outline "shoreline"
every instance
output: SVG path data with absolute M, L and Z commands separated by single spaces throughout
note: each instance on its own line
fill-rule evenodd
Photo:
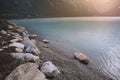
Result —
M 74 58 L 73 56 L 69 56 L 68 54 L 61 53 L 62 51 L 56 49 L 55 46 L 51 48 L 51 47 L 46 48 L 42 46 L 46 45 L 47 44 L 43 43 L 39 38 L 35 40 L 37 40 L 37 45 L 40 50 L 42 54 L 39 56 L 42 61 L 43 62 L 49 60 L 53 62 L 62 72 L 64 74 L 62 74 L 55 79 L 56 80 L 114 80 L 104 75 L 96 69 L 91 68 L 88 63 L 88 65 L 85 65 L 81 63 L 75 59 Z M 63 77 L 62 79 L 60 78 Z
M 40 51 L 39 57 L 41 61 L 41 63 L 44 63 L 46 61 L 51 61 L 57 66 L 61 73 L 62 74 L 58 75 L 53 79 L 48 79 L 51 80 L 113 80 L 111 79 L 110 78 L 106 76 L 101 73 L 100 73 L 94 69 L 89 67 L 86 65 L 79 63 L 80 62 L 74 59 L 75 58 L 70 57 L 67 55 L 58 50 L 58 53 L 57 50 L 53 50 L 52 48 L 48 47 L 49 48 L 44 47 L 44 46 L 48 45 L 44 43 L 39 39 L 41 38 L 37 38 L 35 39 L 36 41 L 36 45 Z M 10 72 L 13 71 L 17 66 L 21 64 L 21 63 L 15 61 L 15 63 L 14 61 L 10 59 L 13 64 L 10 65 L 13 65 L 14 64 L 14 68 L 8 72 L 9 71 L 5 71 L 7 72 L 7 75 L 4 76 L 4 78 L 8 76 L 8 73 L 12 73 Z M 6 63 L 7 64 L 9 61 L 5 62 L 5 63 L 3 62 L 4 65 Z M 19 27 L 18 25 L 15 27 Z M 6 66 L 4 67 L 7 68 Z M 16 31 L 15 29 L 14 31 Z M 1 53 L 0 55 L 2 55 Z M 63 54 L 60 54 L 61 53 Z M 1 77 L 1 74 L 0 76 Z M 3 78 L 0 78 L 1 79 Z

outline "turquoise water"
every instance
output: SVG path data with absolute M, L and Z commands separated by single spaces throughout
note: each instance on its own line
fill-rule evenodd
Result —
M 49 18 L 44 19 L 44 18 L 42 19 L 26 19 L 16 20 L 12 20 L 9 22 L 14 22 L 20 24 L 24 26 L 29 30 L 37 34 L 42 38 L 43 38 L 47 39 L 51 41 L 51 44 L 56 45 L 62 50 L 66 52 L 67 54 L 72 55 L 77 51 L 80 51 L 86 54 L 91 60 L 91 64 L 96 67 L 99 71 L 104 73 L 104 74 L 109 76 L 116 80 L 120 80 L 120 19 L 118 18 L 51 18 L 53 19 Z

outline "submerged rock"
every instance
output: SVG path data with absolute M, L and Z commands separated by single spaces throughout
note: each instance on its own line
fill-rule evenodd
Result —
M 17 42 L 13 42 L 15 43 L 12 43 L 8 46 L 11 47 L 15 47 L 19 48 L 24 49 L 24 44 Z
M 34 63 L 25 63 L 27 64 L 23 64 L 19 66 L 9 74 L 5 80 L 47 80 L 44 74 L 38 69 L 38 65 L 37 65 Z
M 50 43 L 49 40 L 45 39 L 41 40 L 45 43 Z
M 89 58 L 84 54 L 80 52 L 76 52 L 74 55 L 75 59 L 79 60 L 81 63 L 88 64 L 89 62 Z
M 44 45 L 41 47 L 48 48 L 48 45 Z
M 43 64 L 41 68 L 41 70 L 44 74 L 45 72 L 45 75 L 49 78 L 53 78 L 57 75 L 61 73 L 60 72 L 56 66 L 50 61 L 48 61 L 44 63 Z
M 34 55 L 30 53 L 11 53 L 10 55 L 14 58 L 18 60 L 20 60 L 24 62 L 32 61 L 33 62 L 39 62 L 40 61 L 39 57 Z

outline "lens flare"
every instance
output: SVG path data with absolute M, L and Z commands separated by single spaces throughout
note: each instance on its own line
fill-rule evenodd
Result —
M 97 11 L 97 12 L 102 13 L 104 13 L 116 7 L 116 5 L 117 7 L 119 3 L 118 2 L 120 1 L 116 0 L 88 0 L 92 2 L 91 3 L 93 6 Z

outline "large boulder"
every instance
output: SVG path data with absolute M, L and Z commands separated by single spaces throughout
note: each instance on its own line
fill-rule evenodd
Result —
M 23 41 L 22 42 L 25 46 L 25 52 L 30 53 L 34 53 L 32 54 L 39 55 L 40 53 L 40 52 L 36 45 L 32 42 L 26 34 L 24 34 Z
M 75 59 L 79 60 L 81 63 L 88 64 L 89 62 L 89 58 L 84 54 L 80 52 L 76 52 L 74 55 Z
M 48 80 L 44 77 L 46 76 L 38 69 L 38 65 L 37 65 L 34 63 L 25 63 L 27 64 L 23 64 L 19 66 L 9 74 L 5 80 Z
M 8 46 L 10 47 L 14 47 L 24 49 L 24 44 L 17 42 L 13 42 L 15 43 L 12 43 Z
M 50 61 L 46 61 L 46 63 L 45 61 L 41 67 L 41 71 L 45 74 L 47 78 L 52 78 L 56 77 L 56 75 L 60 74 L 60 72 L 56 66 Z
M 20 60 L 24 62 L 29 62 L 27 61 L 35 62 L 39 62 L 40 61 L 39 57 L 34 55 L 30 53 L 11 53 L 10 55 L 14 58 L 18 60 Z

